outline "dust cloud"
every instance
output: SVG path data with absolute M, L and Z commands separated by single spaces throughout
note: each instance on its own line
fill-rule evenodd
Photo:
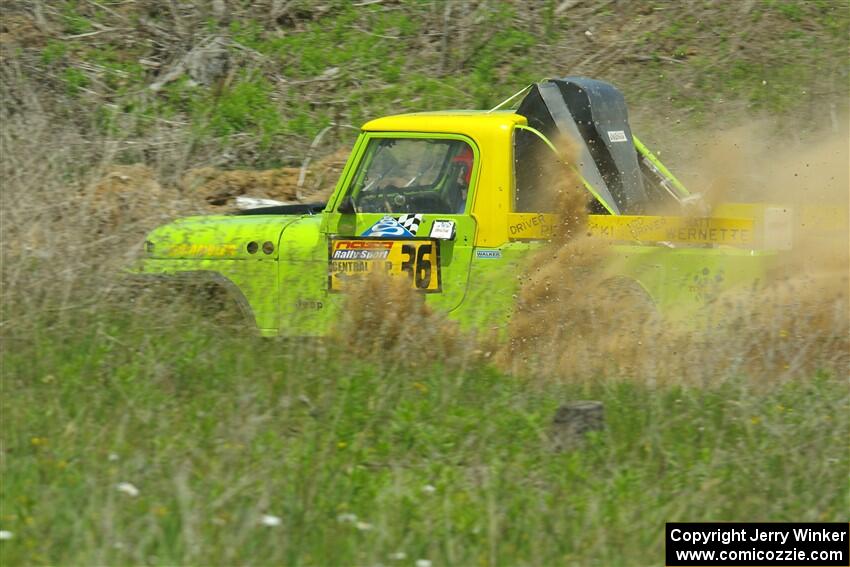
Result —
M 850 246 L 848 235 L 848 208 L 850 204 L 850 134 L 847 130 L 813 133 L 801 139 L 791 135 L 769 136 L 765 134 L 776 130 L 767 120 L 747 122 L 734 129 L 707 136 L 709 141 L 699 148 L 701 155 L 695 167 L 700 174 L 686 184 L 700 194 L 711 209 L 724 202 L 760 202 L 791 207 L 793 215 L 794 250 L 791 259 L 803 266 L 820 271 L 826 268 L 836 271 L 847 269 Z
M 582 235 L 586 216 L 578 193 L 559 200 L 561 214 L 571 226 L 534 259 L 520 289 L 517 308 L 509 326 L 509 340 L 497 359 L 508 371 L 549 380 L 591 381 L 604 377 L 635 379 L 647 382 L 706 383 L 732 377 L 746 377 L 759 384 L 794 378 L 810 378 L 819 370 L 847 375 L 850 368 L 850 314 L 848 310 L 848 192 L 850 172 L 847 133 L 829 133 L 798 141 L 764 138 L 769 126 L 755 122 L 712 137 L 695 166 L 700 175 L 684 182 L 701 194 L 702 209 L 720 212 L 722 202 L 765 203 L 791 209 L 793 249 L 781 252 L 775 269 L 750 289 L 731 291 L 713 299 L 685 322 L 660 315 L 642 288 L 617 276 L 618 259 L 606 244 Z M 573 193 L 578 185 L 571 170 L 558 173 Z

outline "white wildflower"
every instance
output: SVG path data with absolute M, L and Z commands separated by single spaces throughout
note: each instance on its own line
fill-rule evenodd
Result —
M 119 456 L 115 453 L 109 453 L 108 457 L 108 461 L 113 462 L 117 461 L 119 460 Z
M 337 521 L 341 523 L 355 523 L 357 520 L 357 516 L 352 513 L 342 513 L 337 516 Z
M 140 493 L 139 489 L 132 484 L 127 482 L 121 482 L 116 485 L 116 489 L 120 492 L 132 497 L 137 497 Z
M 260 521 L 263 525 L 271 527 L 279 526 L 282 522 L 281 518 L 273 515 L 264 514 L 261 517 Z
M 432 566 L 432 562 L 430 560 L 426 559 L 417 559 L 415 563 L 415 567 L 430 567 Z
M 397 561 L 403 560 L 407 558 L 407 554 L 402 551 L 398 551 L 400 552 L 396 552 L 389 554 L 389 559 L 394 560 L 399 560 Z
M 372 525 L 366 522 L 361 521 L 357 521 L 355 525 L 356 528 L 361 531 L 368 531 L 372 529 L 373 527 Z
M 13 539 L 14 535 L 11 531 L 4 530 L 0 530 L 0 540 L 9 540 Z
M 426 484 L 422 489 L 424 493 L 429 494 L 433 494 L 436 492 L 436 488 L 432 485 L 428 484 Z

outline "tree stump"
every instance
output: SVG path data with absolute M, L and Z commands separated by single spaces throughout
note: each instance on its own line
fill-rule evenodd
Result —
M 558 408 L 552 422 L 551 436 L 555 450 L 561 451 L 579 448 L 583 443 L 588 432 L 605 430 L 604 408 L 602 402 L 596 401 L 582 400 L 564 404 Z

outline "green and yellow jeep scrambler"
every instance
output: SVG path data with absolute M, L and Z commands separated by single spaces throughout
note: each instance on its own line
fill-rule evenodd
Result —
M 558 220 L 551 207 L 551 178 L 543 173 L 549 163 L 563 162 L 551 140 L 567 137 L 575 146 L 577 170 L 590 196 L 588 230 L 592 236 L 610 241 L 610 258 L 616 258 L 616 278 L 632 281 L 662 310 L 696 307 L 712 295 L 738 285 L 751 284 L 766 274 L 779 250 L 789 247 L 787 210 L 763 205 L 726 205 L 715 208 L 711 216 L 658 216 L 651 212 L 679 207 L 690 193 L 631 132 L 622 93 L 602 81 L 574 77 L 544 81 L 530 86 L 516 111 L 456 111 L 399 115 L 376 119 L 364 125 L 328 203 L 273 206 L 224 215 L 183 218 L 153 230 L 146 238 L 145 255 L 134 272 L 151 276 L 181 277 L 217 281 L 228 289 L 263 335 L 320 336 L 328 332 L 344 304 L 345 291 L 359 279 L 378 270 L 408 280 L 411 288 L 423 293 L 430 307 L 444 312 L 467 328 L 502 326 L 513 312 L 519 277 L 532 253 L 547 243 Z

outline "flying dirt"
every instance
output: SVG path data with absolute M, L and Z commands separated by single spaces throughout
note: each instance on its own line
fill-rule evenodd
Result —
M 637 289 L 625 287 L 616 293 L 597 293 L 608 276 L 604 268 L 609 250 L 592 239 L 580 236 L 554 242 L 542 252 L 523 283 L 517 314 L 511 321 L 509 345 L 500 354 L 500 361 L 512 371 L 572 380 L 591 380 L 599 375 L 626 376 L 651 382 L 706 384 L 728 376 L 749 376 L 759 383 L 810 375 L 818 369 L 846 376 L 850 370 L 850 325 L 848 239 L 848 137 L 844 134 L 821 134 L 809 142 L 789 147 L 786 141 L 770 143 L 758 134 L 770 130 L 762 121 L 707 137 L 713 141 L 697 169 L 702 172 L 702 188 L 702 203 L 710 209 L 730 199 L 781 204 L 793 211 L 793 246 L 764 278 L 748 288 L 722 293 L 685 320 L 658 314 Z M 574 204 L 568 204 L 562 211 L 567 218 L 579 216 Z

